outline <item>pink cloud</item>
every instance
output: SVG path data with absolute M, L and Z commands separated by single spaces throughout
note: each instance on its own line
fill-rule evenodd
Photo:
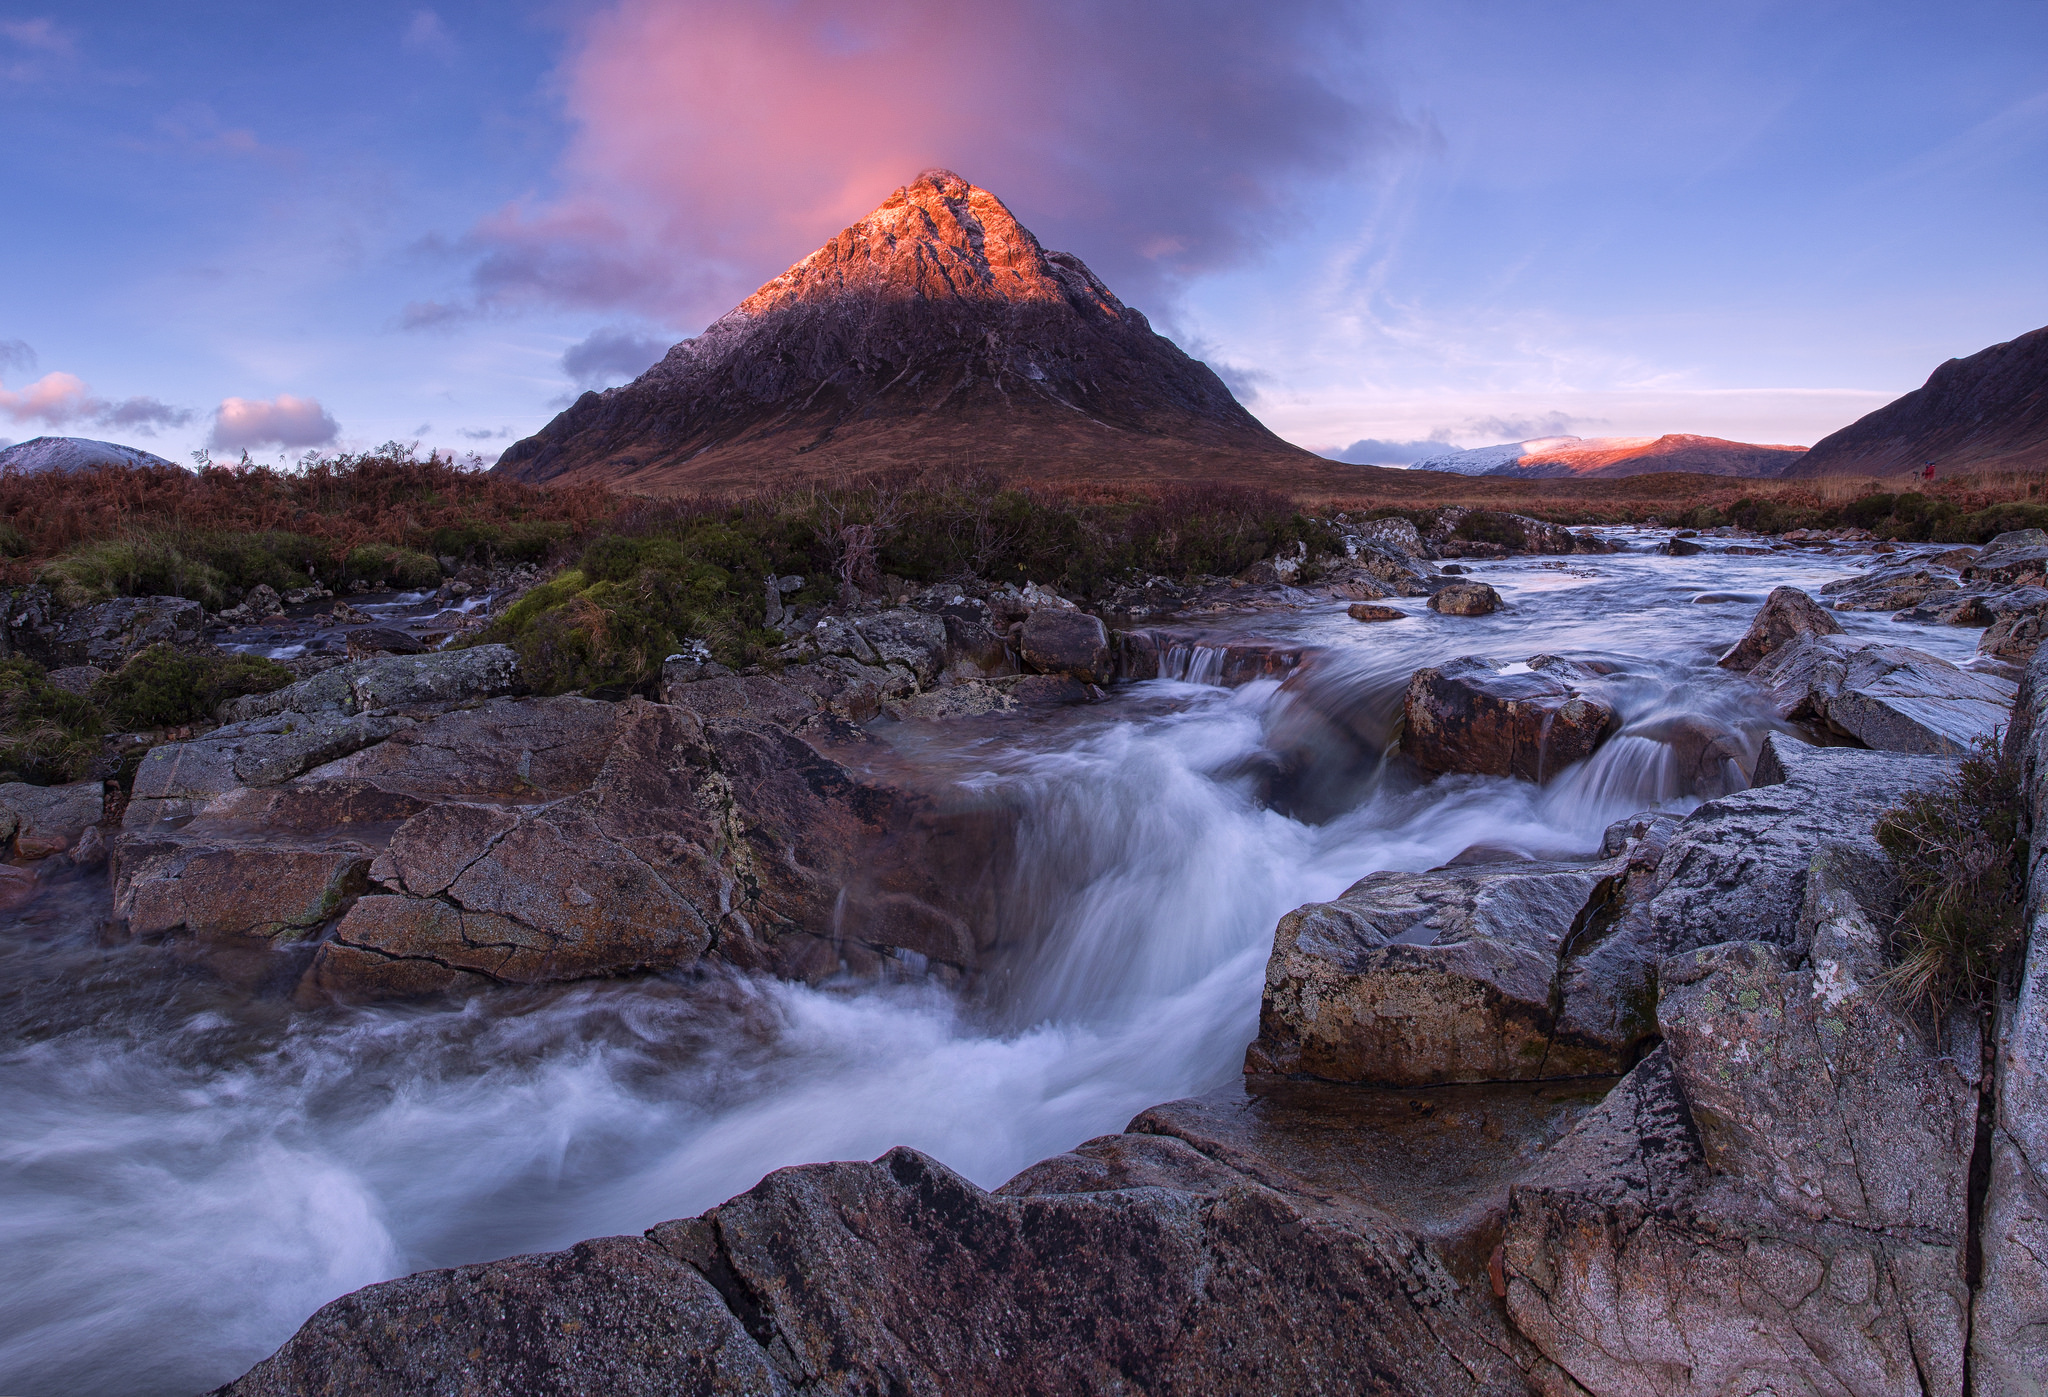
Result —
M 84 415 L 91 401 L 89 390 L 84 381 L 69 373 L 51 372 L 18 392 L 11 392 L 0 386 L 0 410 L 4 410 L 18 423 L 37 421 L 52 427 L 62 426 Z
M 288 448 L 330 445 L 340 433 L 339 425 L 317 400 L 282 394 L 271 400 L 249 400 L 231 396 L 223 401 L 216 411 L 210 446 L 215 449 L 234 450 L 273 445 Z
M 1163 297 L 1180 279 L 1239 261 L 1283 230 L 1304 184 L 1348 170 L 1414 135 L 1361 78 L 1359 7 L 1330 0 L 1256 7 L 1229 0 L 1143 0 L 1110 7 L 1087 0 L 996 0 L 968 7 L 941 0 L 795 0 L 770 6 L 738 0 L 622 0 L 586 22 L 560 76 L 565 105 L 576 127 L 557 199 L 508 206 L 475 227 L 452 249 L 470 258 L 473 308 L 507 307 L 530 300 L 702 322 L 863 214 L 925 166 L 944 165 L 997 192 L 1050 244 L 1079 253 L 1128 295 Z

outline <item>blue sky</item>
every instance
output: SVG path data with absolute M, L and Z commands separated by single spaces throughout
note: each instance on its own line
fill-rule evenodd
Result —
M 264 457 L 401 440 L 488 457 L 543 423 L 581 387 L 621 381 L 932 163 L 994 189 L 1048 244 L 1078 253 L 1184 345 L 1222 367 L 1264 421 L 1301 444 L 1391 460 L 1423 440 L 1473 445 L 1535 435 L 1685 432 L 1806 443 L 1921 382 L 1935 365 L 2048 321 L 2048 4 L 1420 4 L 1000 3 L 648 0 L 532 5 L 27 5 L 0 0 L 0 441 L 53 431 L 125 441 L 177 458 L 203 446 Z

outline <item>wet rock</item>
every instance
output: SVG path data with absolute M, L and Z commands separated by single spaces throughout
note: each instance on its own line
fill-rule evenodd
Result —
M 1356 527 L 1355 536 L 1361 543 L 1411 559 L 1420 560 L 1428 556 L 1421 533 L 1412 521 L 1400 516 L 1369 521 Z
M 1368 543 L 1360 546 L 1351 560 L 1352 568 L 1372 578 L 1393 594 L 1405 597 L 1428 596 L 1443 585 L 1442 579 L 1430 573 L 1417 555 Z
M 1975 1130 L 1974 1043 L 1939 1052 L 1882 990 L 1882 936 L 1851 890 L 1822 881 L 1816 887 L 1807 959 L 1756 943 L 1711 946 L 1666 963 L 1657 1018 L 1666 1041 L 1512 1191 L 1501 1257 L 1509 1313 L 1517 1329 L 1585 1391 L 1596 1394 L 1727 1392 L 1961 1393 L 1969 1294 L 1965 1276 L 1969 1158 Z
M 1011 692 L 1013 686 L 982 680 L 971 680 L 953 686 L 892 701 L 884 705 L 883 710 L 890 718 L 900 721 L 942 721 L 1014 712 L 1021 706 Z
M 1977 646 L 1981 653 L 2024 665 L 2039 650 L 2044 634 L 2048 634 L 2048 605 L 2037 609 L 2009 613 L 1989 622 L 1989 627 Z M 1974 620 L 1951 624 L 1975 624 Z
M 1955 590 L 1960 585 L 1960 577 L 1953 571 L 1920 563 L 1878 567 L 1859 575 L 1827 583 L 1820 589 L 1823 596 L 1832 597 L 1834 609 L 1840 611 L 1896 611 L 1917 606 L 1936 594 Z
M 1497 592 L 1486 583 L 1455 583 L 1436 591 L 1430 597 L 1428 606 L 1441 614 L 1459 616 L 1479 616 L 1489 614 L 1501 608 L 1502 602 Z
M 345 643 L 347 656 L 354 661 L 385 655 L 417 655 L 427 653 L 427 646 L 422 640 L 404 631 L 386 627 L 363 627 L 348 632 Z
M 1246 1071 L 1304 1074 L 1328 1080 L 1399 1086 L 1566 1077 L 1622 1070 L 1628 1063 L 1608 1043 L 1557 1035 L 1553 994 L 1561 956 L 1591 903 L 1623 870 L 1619 860 L 1598 863 L 1506 862 L 1443 868 L 1423 873 L 1378 872 L 1360 881 L 1335 902 L 1307 905 L 1280 920 L 1267 970 L 1258 1038 L 1247 1054 Z
M 1768 656 L 1807 636 L 1842 634 L 1843 626 L 1807 594 L 1795 588 L 1780 586 L 1771 592 L 1746 633 L 1716 662 L 1722 667 L 1741 672 L 1752 670 Z
M 1463 657 L 1441 666 L 1421 669 L 1411 678 L 1403 702 L 1402 751 L 1425 772 L 1512 776 L 1539 782 L 1593 753 L 1615 719 L 1613 707 L 1544 672 L 1504 674 L 1493 661 L 1480 657 Z
M 1643 1010 L 1655 1001 L 1656 965 L 1668 956 L 1725 941 L 1756 941 L 1782 946 L 1798 945 L 1814 861 L 1823 857 L 1862 882 L 1866 902 L 1876 905 L 1889 894 L 1888 864 L 1872 833 L 1877 818 L 1909 792 L 1928 788 L 1953 773 L 1953 760 L 1846 748 L 1815 748 L 1774 732 L 1765 738 L 1751 787 L 1704 804 L 1677 825 L 1652 875 L 1630 881 L 1627 895 L 1564 968 L 1560 1030 L 1596 1040 L 1640 1041 L 1653 1031 Z
M 275 589 L 266 584 L 257 584 L 240 603 L 217 614 L 215 620 L 218 624 L 230 626 L 246 625 L 283 614 L 284 602 Z
M 1660 546 L 1659 551 L 1669 556 L 1693 556 L 1705 551 L 1701 545 L 1689 538 L 1673 536 Z
M 1348 608 L 1348 615 L 1352 619 L 1364 622 L 1379 622 L 1406 619 L 1406 613 L 1392 607 L 1357 602 Z
M 913 791 L 852 773 L 766 717 L 754 688 L 775 682 L 759 675 L 686 685 L 684 697 L 738 697 L 702 707 L 502 697 L 471 707 L 415 715 L 284 715 L 247 724 L 236 742 L 175 744 L 146 761 L 114 859 L 116 913 L 134 934 L 232 942 L 321 939 L 301 984 L 301 998 L 368 998 L 626 974 L 693 963 L 711 953 L 740 967 L 814 979 L 848 968 L 866 974 L 900 950 L 925 958 L 939 975 L 966 975 L 989 958 L 1000 930 L 990 902 L 1006 868 L 1008 815 L 971 805 L 954 812 Z M 388 735 L 299 775 L 262 783 L 249 779 L 251 728 L 292 722 L 317 735 L 336 725 L 391 722 Z M 838 721 L 797 702 L 802 730 Z
M 174 597 L 120 597 L 43 620 L 32 606 L 13 619 L 28 622 L 13 629 L 15 644 L 51 669 L 87 665 L 110 671 L 118 669 L 137 651 L 159 643 L 188 647 L 201 643 L 206 617 L 200 602 Z
M 397 656 L 349 662 L 267 694 L 245 696 L 226 706 L 222 716 L 232 723 L 289 712 L 307 714 L 329 711 L 347 714 L 458 704 L 515 692 L 521 687 L 517 654 L 505 645 L 484 645 L 417 656 Z
M 1066 673 L 1085 682 L 1105 684 L 1114 680 L 1114 663 L 1105 628 L 1098 618 L 1081 612 L 1043 608 L 1035 611 L 1024 621 L 1018 648 L 1024 662 L 1042 673 Z
M 2048 586 L 2048 532 L 2038 529 L 2027 529 L 2000 534 L 1983 547 L 1975 561 L 1965 565 L 1961 575 L 1965 581 L 1978 585 L 2021 586 Z
M 1751 671 L 1751 677 L 1770 688 L 1773 705 L 1784 718 L 1814 723 L 1880 750 L 1953 755 L 1968 751 L 1974 742 L 2006 726 L 2017 685 L 2006 679 L 1964 670 L 1931 654 L 1901 646 L 1855 645 L 1836 637 L 1812 637 L 1777 652 Z
M 457 1370 L 477 1393 L 666 1392 L 1129 1393 L 1359 1392 L 1420 1397 L 1503 1397 L 1528 1391 L 1503 1324 L 1434 1240 L 1370 1203 L 1333 1201 L 1331 1183 L 1346 1176 L 1305 1145 L 1334 1136 L 1370 1151 L 1388 1135 L 1423 1146 L 1387 1163 L 1388 1180 L 1413 1180 L 1419 1152 L 1431 1177 L 1490 1177 L 1517 1162 L 1478 1122 L 1423 1130 L 1407 1099 L 1388 1098 L 1313 1126 L 1240 1099 L 1166 1106 L 986 1193 L 923 1154 L 899 1148 L 874 1161 L 786 1168 L 705 1215 L 555 1253 L 415 1276 L 367 1288 L 324 1307 L 278 1353 L 222 1392 L 237 1397 L 343 1389 L 363 1397 L 425 1390 Z M 1515 1112 L 1536 1128 L 1570 1106 L 1550 1097 Z M 1458 1142 L 1446 1160 L 1429 1147 L 1448 1134 Z
M 2043 802 L 2048 802 L 2048 654 L 2037 653 L 2029 666 L 2009 750 L 2020 758 L 2031 825 L 2033 879 L 2028 944 L 2023 962 L 2000 994 L 1990 1096 L 1982 1102 L 1988 1170 L 1978 1234 L 1982 1248 L 1982 1279 L 1971 1310 L 1974 1390 L 1999 1395 L 2025 1393 L 2048 1369 L 2048 930 L 2040 913 L 2042 854 L 2048 838 Z
M 36 860 L 73 848 L 88 829 L 98 824 L 104 816 L 105 793 L 102 781 L 87 781 L 55 786 L 43 787 L 17 782 L 0 783 L 0 843 L 12 836 L 12 852 L 19 857 Z

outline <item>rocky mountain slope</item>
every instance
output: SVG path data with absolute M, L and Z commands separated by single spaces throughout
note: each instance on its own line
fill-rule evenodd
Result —
M 1047 251 L 996 196 L 945 170 L 931 170 L 894 193 L 876 210 L 763 287 L 697 337 L 680 343 L 634 383 L 584 396 L 536 435 L 510 447 L 495 470 L 525 481 L 597 480 L 648 493 L 757 488 L 865 467 L 943 462 L 1014 469 L 1040 479 L 1122 480 L 1261 477 L 1333 482 L 1357 479 L 1361 469 L 1329 462 L 1279 440 L 1238 403 L 1217 375 L 1158 334 L 1072 254 Z
M 1937 367 L 1923 386 L 1821 440 L 1787 474 L 1799 477 L 1830 475 L 1880 475 L 1920 469 L 1931 462 L 1939 470 L 2040 468 L 2048 465 L 2048 326 L 1964 358 L 1950 360 Z
M 1447 453 L 1415 463 L 1414 470 L 1539 479 L 1562 478 L 1610 478 L 1660 472 L 1678 472 L 1739 477 L 1774 478 L 1791 473 L 1804 456 L 1806 448 L 1792 445 L 1761 445 L 1688 434 L 1666 434 L 1659 437 L 1586 438 L 1562 436 Z

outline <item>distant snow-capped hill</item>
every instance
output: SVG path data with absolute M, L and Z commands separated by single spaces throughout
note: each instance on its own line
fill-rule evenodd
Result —
M 1775 478 L 1789 473 L 1808 449 L 1797 445 L 1753 444 L 1687 434 L 1668 434 L 1657 437 L 1582 438 L 1573 436 L 1551 437 L 1452 452 L 1416 462 L 1411 469 L 1463 474 L 1531 478 L 1608 478 L 1658 472 L 1682 472 L 1754 478 Z
M 136 468 L 153 467 L 185 469 L 168 460 L 132 447 L 89 439 L 43 436 L 19 443 L 0 451 L 0 471 L 11 470 L 26 474 L 54 471 L 67 472 L 102 465 Z

